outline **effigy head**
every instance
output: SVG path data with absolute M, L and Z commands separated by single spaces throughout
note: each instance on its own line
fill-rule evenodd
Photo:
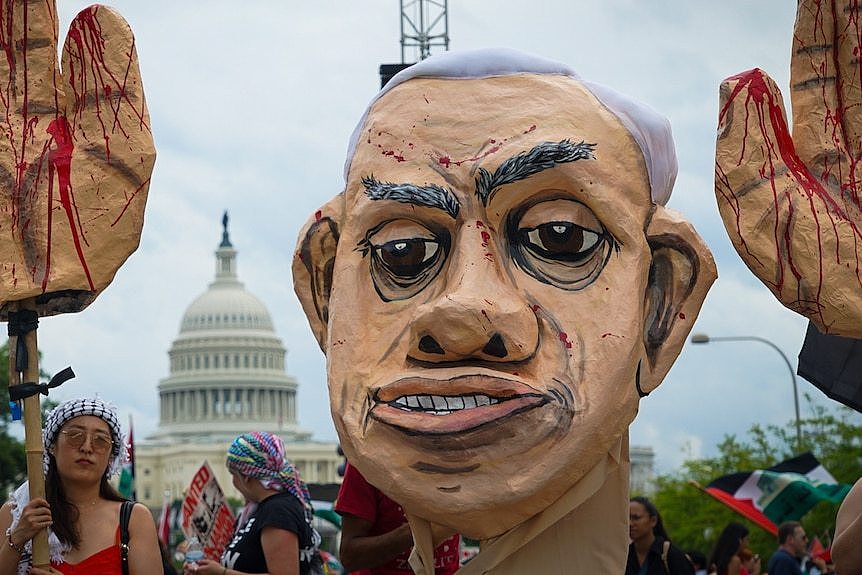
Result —
M 352 138 L 345 170 L 346 189 L 313 216 L 301 234 L 294 264 L 294 286 L 327 359 L 332 414 L 345 453 L 363 474 L 411 513 L 481 539 L 497 535 L 541 511 L 582 478 L 624 434 L 637 411 L 638 399 L 658 386 L 680 350 L 716 273 L 710 253 L 689 224 L 664 207 L 675 179 L 676 162 L 668 123 L 653 111 L 603 87 L 585 82 L 561 65 L 510 51 L 484 51 L 433 57 L 402 72 L 373 100 Z

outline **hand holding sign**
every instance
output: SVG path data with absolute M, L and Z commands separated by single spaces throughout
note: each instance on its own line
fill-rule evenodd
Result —
M 132 31 L 119 14 L 104 6 L 90 6 L 73 19 L 62 51 L 62 72 L 57 59 L 58 19 L 54 1 L 1 0 L 0 5 L 0 45 L 4 53 L 0 60 L 0 104 L 4 109 L 0 121 L 0 255 L 0 310 L 5 310 L 6 303 L 35 297 L 39 315 L 80 311 L 108 285 L 119 267 L 138 246 L 145 203 L 155 155 Z

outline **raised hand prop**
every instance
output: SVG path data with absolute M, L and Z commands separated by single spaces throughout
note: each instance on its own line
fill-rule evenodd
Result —
M 862 80 L 859 56 L 862 40 L 857 3 L 804 0 L 799 2 L 793 41 L 791 72 L 792 134 L 786 122 L 781 93 L 767 73 L 757 68 L 726 79 L 721 86 L 718 139 L 716 151 L 715 190 L 721 215 L 732 242 L 745 263 L 785 306 L 809 318 L 824 333 L 862 339 L 862 167 L 858 161 L 862 152 Z
M 35 330 L 38 316 L 81 311 L 98 296 L 139 243 L 145 205 L 155 154 L 132 31 L 119 14 L 109 8 L 94 5 L 84 10 L 72 21 L 62 53 L 62 67 L 58 61 L 58 18 L 55 1 L 3 0 L 0 4 L 0 104 L 3 114 L 0 120 L 0 314 L 10 319 L 10 383 L 34 383 L 39 374 Z M 38 394 L 23 399 L 31 497 L 43 496 L 41 429 Z M 46 537 L 34 541 L 34 566 L 48 563 Z M 18 338 L 24 338 L 28 345 L 18 345 Z

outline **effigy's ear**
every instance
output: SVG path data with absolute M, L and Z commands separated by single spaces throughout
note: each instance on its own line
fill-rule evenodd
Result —
M 647 228 L 647 237 L 652 253 L 648 284 L 645 292 L 644 343 L 647 361 L 641 365 L 639 388 L 640 394 L 648 394 L 660 384 L 679 354 L 692 328 L 710 287 L 717 276 L 716 266 L 709 249 L 690 224 L 674 211 L 658 206 Z
M 344 194 L 339 194 L 318 210 L 305 224 L 299 235 L 292 265 L 294 290 L 300 301 L 311 328 L 321 348 L 325 354 L 329 315 L 329 299 L 332 286 L 333 272 L 344 205 Z

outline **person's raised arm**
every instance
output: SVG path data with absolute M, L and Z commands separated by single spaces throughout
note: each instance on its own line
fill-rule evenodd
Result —
M 785 116 L 781 92 L 770 77 L 758 68 L 728 78 L 721 84 L 715 170 L 715 192 L 724 225 L 739 255 L 751 270 L 785 306 L 809 318 L 822 332 L 858 338 L 862 337 L 862 276 L 858 272 L 862 256 L 862 119 L 862 81 L 858 59 L 860 49 L 855 2 L 842 1 L 799 0 L 794 31 L 791 66 L 792 137 Z
M 370 535 L 371 522 L 346 513 L 342 515 L 342 531 L 340 549 L 340 561 L 347 571 L 375 568 L 385 564 L 413 546 L 413 538 L 408 524 L 406 523 L 389 532 L 378 535 Z

